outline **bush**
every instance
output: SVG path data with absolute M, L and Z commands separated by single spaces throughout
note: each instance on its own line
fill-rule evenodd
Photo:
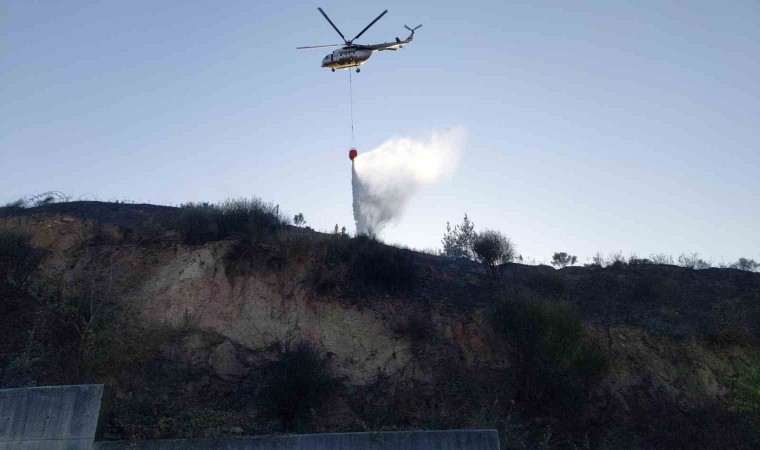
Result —
M 633 255 L 629 258 L 628 263 L 630 265 L 649 265 L 653 264 L 651 260 L 647 258 L 639 258 L 635 255 Z
M 361 292 L 373 288 L 393 292 L 400 292 L 413 290 L 417 284 L 418 278 L 414 255 L 412 251 L 401 249 L 386 245 L 375 238 L 363 234 L 350 240 L 350 259 L 348 265 L 349 282 L 353 288 Z
M 39 263 L 41 253 L 37 250 L 31 247 L 29 236 L 14 232 L 0 231 L 0 293 L 8 289 L 19 289 L 24 287 L 28 281 L 30 276 Z
M 729 410 L 732 412 L 751 415 L 756 419 L 760 419 L 760 352 L 749 358 L 745 361 L 741 361 L 737 366 L 736 372 L 728 381 L 728 385 L 732 392 L 732 404 Z
M 650 254 L 647 259 L 653 264 L 668 265 L 674 265 L 673 257 L 664 253 L 660 253 L 656 254 Z
M 566 295 L 568 291 L 567 282 L 562 274 L 548 269 L 534 272 L 529 274 L 522 283 L 541 297 L 546 297 L 558 299 Z
M 516 252 L 514 244 L 500 232 L 493 230 L 485 230 L 477 235 L 473 243 L 473 251 L 477 260 L 483 264 L 488 272 L 495 276 L 498 276 L 498 265 L 511 261 L 515 258 Z
M 734 263 L 729 266 L 738 270 L 749 271 L 754 271 L 760 267 L 760 263 L 757 262 L 752 259 L 748 259 L 742 257 Z
M 144 244 L 157 244 L 164 241 L 168 229 L 159 222 L 154 220 L 153 218 L 149 218 L 138 225 L 133 232 L 132 238 L 137 242 Z
M 576 414 L 583 403 L 583 394 L 592 380 L 604 370 L 606 362 L 602 355 L 588 346 L 584 341 L 585 333 L 581 321 L 568 305 L 550 302 L 518 292 L 514 297 L 506 299 L 494 311 L 492 317 L 495 328 L 506 337 L 511 346 L 517 385 L 516 401 L 520 402 L 528 415 L 564 416 L 567 420 Z
M 314 261 L 311 277 L 311 282 L 318 294 L 322 295 L 339 290 L 341 285 L 345 285 L 344 277 L 348 277 L 348 285 L 357 292 L 367 294 L 376 291 L 398 293 L 414 290 L 418 283 L 418 272 L 415 262 L 414 252 L 384 244 L 375 237 L 362 234 L 353 238 L 340 235 L 333 235 L 317 241 L 314 246 Z
M 247 238 L 253 240 L 269 239 L 275 236 L 278 231 L 288 224 L 288 218 L 279 211 L 279 206 L 270 203 L 266 203 L 257 198 L 250 199 L 228 200 L 220 204 L 200 203 L 189 203 L 181 205 L 175 217 L 169 225 L 178 231 L 186 244 L 196 244 L 232 238 Z
M 625 265 L 627 262 L 627 260 L 623 254 L 622 251 L 617 251 L 619 252 L 611 253 L 609 256 L 607 262 L 608 265 L 617 266 Z
M 256 391 L 258 404 L 263 414 L 268 418 L 278 420 L 286 432 L 308 426 L 312 416 L 324 403 L 329 396 L 342 386 L 341 381 L 332 375 L 329 362 L 322 354 L 316 346 L 308 341 L 300 341 L 292 345 L 286 345 L 279 359 L 265 365 L 260 371 L 261 379 Z
M 571 266 L 577 262 L 577 256 L 573 255 L 569 255 L 568 253 L 562 252 L 557 252 L 559 253 L 554 253 L 551 264 L 556 267 L 563 268 L 569 265 Z
M 696 270 L 701 270 L 706 269 L 711 267 L 711 263 L 700 258 L 698 253 L 693 253 L 691 254 L 681 254 L 678 259 L 678 265 L 682 267 L 691 269 Z

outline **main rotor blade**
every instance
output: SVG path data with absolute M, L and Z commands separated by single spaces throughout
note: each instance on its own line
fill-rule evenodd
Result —
M 316 48 L 335 47 L 342 46 L 345 44 L 331 44 L 329 45 L 307 46 L 297 47 L 297 49 L 311 49 Z
M 389 11 L 385 9 L 382 13 L 367 26 L 358 34 L 352 39 L 348 42 L 350 43 L 357 39 L 373 25 Z
M 324 17 L 330 24 L 346 43 L 348 43 L 348 41 L 346 41 L 345 37 L 332 21 L 330 19 L 322 9 L 321 7 L 317 7 L 320 12 Z

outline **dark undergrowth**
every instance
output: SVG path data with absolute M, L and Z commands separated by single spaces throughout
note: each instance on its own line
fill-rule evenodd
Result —
M 336 274 L 346 276 L 348 287 L 359 294 L 388 293 L 401 293 L 413 291 L 419 283 L 418 270 L 415 264 L 414 252 L 387 245 L 374 237 L 363 235 L 352 238 L 335 235 L 322 240 L 318 245 L 312 279 L 313 284 L 318 293 L 334 292 L 340 285 L 342 280 L 334 278 Z
M 184 243 L 191 244 L 200 244 L 208 242 L 234 238 L 257 241 L 276 238 L 278 232 L 289 223 L 288 216 L 280 212 L 278 205 L 264 202 L 258 198 L 231 200 L 216 204 L 206 203 L 188 203 L 181 205 L 167 225 L 179 232 Z
M 591 388 L 606 371 L 607 362 L 601 353 L 588 344 L 582 322 L 569 305 L 550 301 L 523 289 L 518 289 L 498 304 L 492 311 L 492 322 L 495 329 L 507 339 L 514 378 L 514 399 L 522 415 L 531 418 L 552 418 L 557 421 L 556 427 L 561 426 L 564 432 L 590 432 L 591 423 L 584 423 L 580 413 L 589 400 L 588 394 Z
M 324 352 L 309 340 L 300 340 L 296 342 L 284 345 L 277 359 L 266 364 L 258 370 L 254 392 L 255 400 L 261 415 L 277 422 L 280 431 L 290 432 L 308 429 L 315 415 L 330 397 L 337 397 L 345 388 L 342 381 L 333 374 L 329 360 L 324 356 Z

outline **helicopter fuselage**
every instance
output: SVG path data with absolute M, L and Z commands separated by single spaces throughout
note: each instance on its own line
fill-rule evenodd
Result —
M 372 56 L 372 50 L 361 48 L 342 48 L 334 51 L 323 58 L 321 67 L 325 68 L 329 68 L 333 70 L 338 69 L 357 67 L 366 62 Z

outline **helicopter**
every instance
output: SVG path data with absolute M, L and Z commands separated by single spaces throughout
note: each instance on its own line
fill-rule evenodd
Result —
M 325 56 L 322 61 L 321 67 L 326 68 L 330 68 L 334 73 L 336 69 L 352 68 L 356 66 L 356 73 L 360 72 L 360 65 L 365 63 L 371 56 L 373 51 L 395 51 L 399 48 L 403 48 L 403 45 L 412 42 L 415 31 L 423 25 L 412 28 L 405 25 L 403 26 L 412 33 L 406 39 L 402 40 L 396 37 L 394 42 L 389 42 L 371 45 L 352 44 L 358 38 L 389 11 L 385 10 L 351 40 L 347 40 L 343 34 L 319 6 L 319 11 L 341 37 L 345 44 L 336 44 L 312 46 L 297 47 L 298 50 L 332 47 L 342 47 Z

